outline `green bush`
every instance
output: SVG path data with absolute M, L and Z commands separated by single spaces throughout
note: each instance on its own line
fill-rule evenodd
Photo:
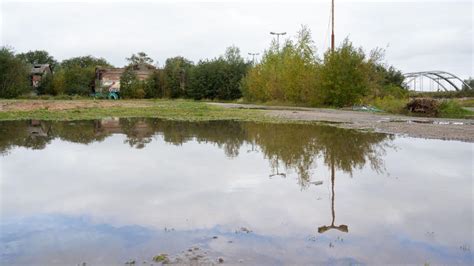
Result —
M 133 98 L 140 99 L 144 98 L 146 94 L 145 88 L 146 86 L 146 82 L 144 81 L 140 81 L 135 73 L 132 68 L 127 68 L 122 75 L 120 79 L 120 94 L 122 98 L 127 99 Z
M 64 93 L 72 95 L 81 95 L 86 96 L 90 94 L 95 81 L 95 68 L 101 66 L 105 67 L 107 66 L 111 66 L 105 59 L 101 58 L 97 58 L 90 56 L 81 56 L 72 58 L 62 61 L 60 65 L 58 70 L 62 72 L 62 81 L 64 87 L 55 89 L 56 93 Z
M 270 48 L 264 52 L 261 62 L 250 69 L 242 82 L 243 92 L 244 98 L 249 101 L 267 102 L 272 101 L 291 103 L 319 105 L 322 101 L 320 93 L 320 83 L 318 78 L 319 72 L 319 62 L 311 35 L 310 30 L 306 27 L 302 27 L 295 41 L 287 40 L 281 49 L 275 41 Z
M 165 90 L 164 86 L 164 74 L 162 70 L 155 70 L 151 75 L 145 82 L 144 91 L 145 89 L 145 98 L 163 98 Z
M 29 85 L 29 70 L 27 65 L 20 59 L 16 57 L 11 49 L 3 46 L 0 50 L 0 98 L 14 98 L 31 91 L 31 87 Z
M 358 103 L 369 93 L 369 84 L 368 73 L 369 67 L 365 60 L 365 54 L 361 48 L 356 48 L 346 39 L 341 46 L 333 52 L 327 51 L 324 57 L 324 62 L 321 68 L 321 81 L 325 104 L 340 107 L 351 105 Z
M 464 109 L 458 102 L 451 100 L 443 100 L 440 105 L 438 113 L 440 117 L 447 118 L 464 118 L 468 116 L 473 116 L 474 112 Z
M 406 98 L 397 98 L 391 95 L 383 97 L 378 97 L 371 103 L 377 108 L 389 113 L 398 114 L 400 114 L 407 113 L 406 108 L 407 102 L 408 104 L 408 99 Z
M 238 48 L 234 46 L 227 48 L 225 55 L 212 60 L 201 61 L 192 69 L 191 74 L 190 84 L 189 84 L 187 96 L 198 100 L 201 99 L 209 99 L 232 100 L 240 98 L 242 95 L 240 87 L 241 85 L 241 81 L 247 71 L 249 64 L 245 63 Z
M 177 57 L 169 58 L 166 61 L 164 69 L 165 88 L 164 89 L 164 97 L 171 98 L 186 97 L 188 89 L 190 72 L 192 71 L 193 63 L 185 58 L 180 56 Z

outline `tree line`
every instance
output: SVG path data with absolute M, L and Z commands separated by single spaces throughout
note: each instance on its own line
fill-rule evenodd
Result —
M 223 55 L 210 59 L 201 60 L 196 63 L 180 56 L 167 59 L 163 67 L 156 67 L 146 80 L 140 80 L 134 71 L 139 65 L 153 66 L 153 60 L 146 54 L 142 52 L 133 55 L 127 59 L 128 64 L 120 80 L 120 93 L 122 98 L 179 98 L 233 100 L 241 98 L 254 102 L 266 102 L 271 101 L 300 104 L 312 106 L 345 106 L 359 103 L 365 99 L 388 96 L 397 97 L 406 97 L 408 91 L 404 88 L 402 72 L 383 63 L 384 50 L 379 49 L 373 50 L 368 54 L 361 48 L 355 46 L 347 39 L 334 51 L 326 51 L 322 59 L 318 57 L 309 29 L 303 26 L 295 38 L 286 40 L 280 48 L 274 41 L 264 53 L 260 62 L 254 65 L 242 57 L 239 48 L 234 46 L 228 47 Z M 58 62 L 46 51 L 32 51 L 25 53 L 16 54 L 9 47 L 2 47 L 0 51 L 0 98 L 13 98 L 32 91 L 29 85 L 29 71 L 31 64 L 50 64 L 53 70 L 53 75 L 45 76 L 37 89 L 37 94 L 62 95 L 90 95 L 95 85 L 95 67 L 113 67 L 106 59 L 89 56 L 75 57 Z

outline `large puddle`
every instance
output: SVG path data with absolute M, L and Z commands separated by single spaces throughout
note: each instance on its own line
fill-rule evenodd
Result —
M 152 119 L 106 119 L 99 121 L 54 122 L 30 121 L 0 122 L 1 211 L 0 265 L 118 265 L 131 264 L 150 265 L 154 257 L 180 263 L 207 263 L 278 264 L 465 264 L 473 264 L 473 144 L 464 142 L 418 139 L 340 129 L 328 126 L 221 122 L 183 122 Z

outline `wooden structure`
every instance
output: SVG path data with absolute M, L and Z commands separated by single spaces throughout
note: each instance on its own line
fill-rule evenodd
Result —
M 49 64 L 33 64 L 31 68 L 30 73 L 31 86 L 35 89 L 39 87 L 43 78 L 47 75 L 48 75 L 52 74 L 52 70 Z
M 120 79 L 122 75 L 126 70 L 126 68 L 99 67 L 96 67 L 96 76 L 95 80 L 96 80 L 94 88 L 95 92 L 100 92 L 100 89 L 105 88 L 111 91 L 120 91 Z M 134 72 L 139 80 L 145 80 L 157 69 L 149 64 L 143 65 L 131 66 Z

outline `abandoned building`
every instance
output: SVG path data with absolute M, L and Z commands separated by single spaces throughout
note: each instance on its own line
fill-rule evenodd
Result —
M 30 73 L 31 85 L 34 88 L 38 88 L 40 84 L 42 79 L 47 75 L 48 75 L 52 74 L 52 70 L 49 64 L 35 64 L 33 65 L 32 65 Z
M 94 92 L 101 92 L 101 89 L 105 89 L 109 91 L 120 91 L 120 81 L 121 75 L 125 72 L 126 68 L 96 67 L 96 80 L 94 88 Z M 134 66 L 133 70 L 139 80 L 144 80 L 148 78 L 156 69 L 156 68 L 152 66 L 147 64 L 148 65 Z

